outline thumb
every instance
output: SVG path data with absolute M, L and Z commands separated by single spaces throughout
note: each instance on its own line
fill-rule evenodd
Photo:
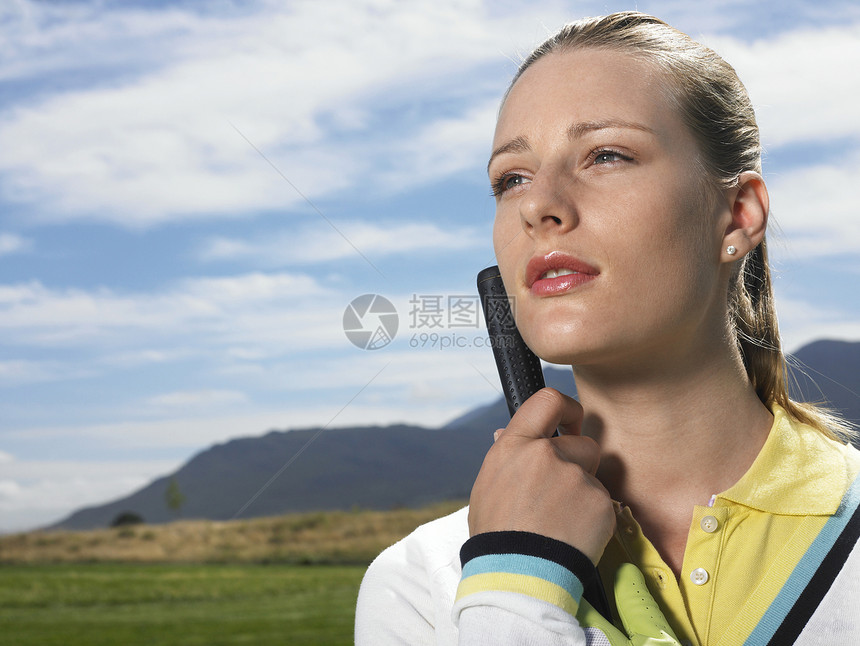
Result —
M 668 622 L 648 589 L 641 571 L 630 562 L 621 565 L 616 574 L 615 589 L 616 606 L 623 626 L 633 646 L 647 646 L 668 645 L 678 646 L 679 642 Z
M 558 427 L 565 429 L 566 434 L 580 435 L 580 429 L 584 413 L 581 405 L 571 397 L 567 396 L 552 388 L 544 388 L 536 392 L 523 403 L 514 415 L 504 432 L 504 436 L 518 436 L 531 439 L 548 438 L 552 436 Z

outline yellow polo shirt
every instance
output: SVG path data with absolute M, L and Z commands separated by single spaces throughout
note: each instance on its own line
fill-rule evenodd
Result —
M 781 407 L 773 405 L 774 423 L 762 450 L 746 474 L 730 489 L 713 497 L 709 506 L 696 506 L 688 536 L 681 574 L 678 580 L 644 534 L 628 508 L 616 503 L 617 530 L 598 566 L 607 591 L 611 591 L 615 572 L 622 562 L 633 562 L 644 572 L 647 584 L 682 643 L 713 646 L 742 644 L 752 634 L 797 565 L 834 514 L 860 471 L 860 451 L 825 437 L 822 433 L 789 417 Z

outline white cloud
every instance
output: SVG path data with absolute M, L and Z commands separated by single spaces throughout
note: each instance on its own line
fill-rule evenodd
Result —
M 32 245 L 30 241 L 15 234 L 6 233 L 0 232 L 0 256 L 6 255 L 27 250 Z
M 92 368 L 70 364 L 65 364 L 56 360 L 47 361 L 27 360 L 6 360 L 0 362 L 0 385 L 20 385 L 74 378 L 82 378 L 93 374 Z
M 831 307 L 822 307 L 819 303 L 783 294 L 778 282 L 776 300 L 779 313 L 780 332 L 784 348 L 792 353 L 810 342 L 822 339 L 840 339 L 853 340 L 860 339 L 860 322 L 853 311 Z
M 0 501 L 12 499 L 18 495 L 20 491 L 20 487 L 17 482 L 10 480 L 0 480 Z
M 19 14 L 6 12 L 15 35 L 6 42 L 0 78 L 30 79 L 61 71 L 100 69 L 109 82 L 65 86 L 11 106 L 0 114 L 0 186 L 8 199 L 33 205 L 40 217 L 95 219 L 137 228 L 184 218 L 245 217 L 261 210 L 308 209 L 303 195 L 313 201 L 346 190 L 397 191 L 481 167 L 487 152 L 499 95 L 505 82 L 504 58 L 527 50 L 547 34 L 543 24 L 557 26 L 574 16 L 569 9 L 550 2 L 524 20 L 479 1 L 390 3 L 367 0 L 347 3 L 297 3 L 286 9 L 274 3 L 258 3 L 243 11 L 201 15 L 178 9 L 156 11 L 51 7 L 21 1 Z M 800 29 L 755 42 L 715 35 L 703 38 L 737 67 L 758 106 L 765 144 L 778 145 L 792 141 L 860 135 L 860 77 L 846 72 L 860 66 L 860 23 L 815 30 Z M 244 137 L 276 166 L 288 182 L 265 162 Z M 118 62 L 106 62 L 95 53 L 108 49 Z M 687 11 L 668 5 L 668 10 L 691 22 Z M 496 75 L 485 79 L 488 64 Z
M 158 364 L 164 364 L 186 359 L 193 356 L 193 352 L 183 348 L 175 348 L 168 351 L 163 349 L 149 348 L 142 348 L 125 351 L 117 351 L 100 358 L 99 363 L 104 366 L 124 368 Z
M 258 371 L 242 379 L 250 391 L 258 392 L 261 387 L 283 401 L 284 405 L 270 406 L 255 404 L 246 406 L 242 393 L 224 389 L 171 392 L 149 398 L 144 404 L 151 407 L 142 420 L 136 410 L 124 416 L 120 411 L 113 413 L 114 422 L 90 424 L 81 423 L 13 428 L 3 431 L 4 441 L 33 444 L 73 441 L 78 448 L 91 441 L 102 450 L 159 448 L 194 449 L 239 436 L 261 434 L 270 429 L 290 429 L 328 425 L 332 427 L 403 422 L 433 427 L 443 424 L 462 412 L 495 399 L 500 393 L 491 351 L 482 345 L 440 349 L 439 345 L 411 348 L 406 330 L 396 345 L 377 351 L 363 351 L 356 348 L 346 355 L 320 356 L 309 362 L 289 358 L 281 362 L 257 363 Z M 231 413 L 216 412 L 205 404 L 223 406 Z
M 156 477 L 170 472 L 180 466 L 177 461 L 156 460 L 150 461 L 115 461 L 108 462 L 48 460 L 14 460 L 3 463 L 3 478 L 0 482 L 0 532 L 22 531 L 60 520 L 62 516 L 84 506 L 103 503 L 129 494 L 146 484 Z
M 312 361 L 288 360 L 256 363 L 253 370 L 241 375 L 244 384 L 253 389 L 262 388 L 283 392 L 284 400 L 302 402 L 283 417 L 280 428 L 324 425 L 355 396 L 353 400 L 334 422 L 335 426 L 359 424 L 403 422 L 432 427 L 440 426 L 465 411 L 489 402 L 500 396 L 501 391 L 491 350 L 484 344 L 472 341 L 476 336 L 485 341 L 486 332 L 456 333 L 462 343 L 458 348 L 450 344 L 410 342 L 413 331 L 405 328 L 405 321 L 401 321 L 402 328 L 393 344 L 380 350 L 366 351 L 357 349 L 334 356 L 318 356 Z M 454 335 L 445 332 L 449 342 Z
M 424 401 L 419 407 L 412 402 L 399 405 L 390 401 L 381 385 L 373 384 L 359 394 L 361 389 L 375 373 L 365 370 L 362 374 L 364 381 L 347 387 L 341 392 L 326 395 L 332 403 L 309 406 L 296 405 L 279 410 L 258 409 L 245 415 L 187 416 L 149 421 L 120 421 L 108 424 L 37 427 L 3 432 L 7 442 L 24 438 L 31 443 L 49 442 L 56 443 L 73 441 L 78 446 L 85 442 L 96 442 L 102 450 L 114 450 L 175 449 L 193 451 L 239 437 L 263 434 L 273 429 L 282 430 L 317 427 L 333 428 L 376 424 L 413 423 L 431 427 L 453 418 L 461 409 L 448 402 L 441 408 L 438 400 L 432 402 Z M 389 385 L 403 388 L 403 381 Z M 402 377 L 403 369 L 391 372 Z M 351 397 L 358 394 L 356 399 L 349 403 Z M 484 383 L 482 391 L 489 390 Z M 485 396 L 483 402 L 493 398 Z
M 164 12 L 163 24 L 139 11 L 110 10 L 102 22 L 90 11 L 53 12 L 51 21 L 40 8 L 24 2 L 34 19 L 19 21 L 30 37 L 12 39 L 6 67 L 0 65 L 0 77 L 22 77 L 69 67 L 50 51 L 54 46 L 85 69 L 96 64 L 91 50 L 109 46 L 122 33 L 121 53 L 130 56 L 136 42 L 140 58 L 124 62 L 123 72 L 109 85 L 65 89 L 10 107 L 0 114 L 0 177 L 7 199 L 38 205 L 41 217 L 101 219 L 125 226 L 145 226 L 178 218 L 243 217 L 255 210 L 303 207 L 304 199 L 261 159 L 244 137 L 268 157 L 296 188 L 312 200 L 348 188 L 391 190 L 387 177 L 407 177 L 411 183 L 460 171 L 484 157 L 499 89 L 495 82 L 475 81 L 479 66 L 502 59 L 502 52 L 532 40 L 537 21 L 495 14 L 479 1 L 394 3 L 369 1 L 340 3 L 335 11 L 328 4 L 262 5 L 244 15 L 200 16 L 175 10 Z M 561 23 L 563 14 L 550 7 L 552 22 Z M 39 63 L 26 64 L 28 53 L 34 53 Z M 432 106 L 446 106 L 441 117 Z
M 414 137 L 409 137 L 394 145 L 390 154 L 397 158 L 407 160 L 407 164 L 394 166 L 384 174 L 383 184 L 398 190 L 435 181 L 447 176 L 454 176 L 465 171 L 481 171 L 482 165 L 489 156 L 491 140 L 500 103 L 500 97 L 494 96 L 488 100 L 477 99 L 481 102 L 457 117 L 438 119 L 420 129 Z
M 272 233 L 253 239 L 214 237 L 205 242 L 198 256 L 203 260 L 243 260 L 270 266 L 277 266 L 326 262 L 347 258 L 357 258 L 359 252 L 368 258 L 421 251 L 455 250 L 486 246 L 484 236 L 472 228 L 444 229 L 432 223 L 336 223 L 337 231 L 321 221 L 316 227 Z
M 58 426 L 32 427 L 5 431 L 4 436 L 7 441 L 25 440 L 34 444 L 45 442 L 67 442 L 73 440 L 79 446 L 85 442 L 95 442 L 103 450 L 156 448 L 161 450 L 170 449 L 194 450 L 241 435 L 261 433 L 268 429 L 283 426 L 285 412 L 260 411 L 251 414 L 227 416 L 175 416 L 170 418 L 146 421 L 122 420 L 107 424 L 74 424 Z
M 124 340 L 130 343 L 125 352 L 144 352 L 146 357 L 163 359 L 165 350 L 134 348 L 152 337 L 171 340 L 181 344 L 191 338 L 222 343 L 230 339 L 261 340 L 290 333 L 293 343 L 319 343 L 319 314 L 334 294 L 307 275 L 282 273 L 266 274 L 258 272 L 237 276 L 187 279 L 162 292 L 144 293 L 119 293 L 106 289 L 51 289 L 36 281 L 15 285 L 0 285 L 0 329 L 4 330 L 4 343 L 44 345 L 86 345 L 95 343 L 106 350 L 114 348 Z M 302 308 L 309 303 L 320 303 L 320 308 Z M 317 327 L 301 328 L 312 319 Z M 141 338 L 140 332 L 147 332 L 152 336 Z M 339 316 L 333 319 L 339 327 Z
M 150 398 L 148 403 L 157 408 L 180 409 L 213 409 L 247 402 L 247 396 L 242 392 L 227 390 L 197 390 L 193 391 L 177 391 L 160 395 Z
M 763 142 L 766 147 L 777 146 L 792 142 L 820 139 L 830 140 L 848 137 L 860 137 L 860 112 L 856 108 L 860 98 L 860 76 L 855 72 L 860 66 L 860 22 L 815 30 L 799 28 L 774 37 L 750 42 L 722 36 L 709 36 L 701 39 L 734 66 L 755 104 Z
M 774 219 L 785 236 L 787 244 L 797 251 L 801 250 L 805 258 L 846 253 L 860 254 L 860 220 L 857 207 L 856 186 L 860 173 L 860 152 L 847 152 L 839 155 L 838 159 L 826 158 L 826 162 L 803 168 L 798 168 L 772 178 L 769 182 Z
M 408 322 L 405 316 L 396 344 L 375 353 L 356 349 L 346 355 L 320 356 L 307 363 L 286 356 L 280 363 L 264 362 L 259 355 L 238 353 L 260 369 L 250 378 L 242 378 L 252 393 L 258 387 L 257 381 L 285 393 L 283 407 L 269 408 L 255 404 L 241 414 L 232 413 L 231 407 L 247 404 L 241 392 L 226 389 L 169 391 L 142 403 L 150 408 L 143 415 L 160 414 L 160 419 L 140 419 L 138 410 L 127 416 L 114 412 L 115 423 L 75 424 L 13 428 L 3 432 L 4 442 L 13 446 L 21 442 L 32 448 L 73 444 L 80 450 L 91 445 L 106 453 L 151 450 L 188 452 L 240 436 L 259 435 L 273 429 L 396 423 L 403 422 L 434 427 L 499 396 L 491 353 L 486 347 L 470 345 L 458 348 L 443 348 L 438 343 L 422 349 L 410 347 Z M 83 505 L 101 503 L 132 492 L 152 479 L 176 468 L 179 462 L 163 461 L 133 463 L 121 461 L 107 465 L 86 461 L 15 461 L 0 454 L 5 484 L 0 492 L 1 532 L 52 522 Z M 408 307 L 409 296 L 391 296 L 401 310 Z M 480 330 L 464 330 L 459 334 L 466 339 L 484 335 Z M 232 414 L 214 412 L 211 406 L 222 406 Z
M 103 73 L 137 64 L 141 58 L 141 43 L 148 43 L 147 59 L 165 62 L 181 52 L 186 42 L 177 36 L 192 34 L 204 27 L 216 28 L 219 21 L 207 22 L 204 17 L 194 17 L 180 10 L 164 8 L 156 12 L 132 9 L 111 12 L 104 2 L 78 3 L 47 3 L 16 0 L 0 5 L 0 23 L 3 27 L 4 39 L 0 44 L 3 62 L 0 66 L 0 80 L 11 81 L 58 73 L 64 75 L 81 69 L 96 70 Z M 104 51 L 111 51 L 111 56 L 105 57 Z
M 0 382 L 8 381 L 9 382 L 15 382 L 21 379 L 28 381 L 39 378 L 44 375 L 44 371 L 39 364 L 29 361 L 2 361 L 0 364 Z

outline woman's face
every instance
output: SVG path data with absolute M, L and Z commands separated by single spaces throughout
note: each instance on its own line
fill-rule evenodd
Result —
M 581 365 L 644 362 L 670 358 L 667 353 L 703 351 L 703 344 L 725 337 L 727 269 L 720 266 L 721 239 L 732 219 L 727 200 L 711 196 L 698 161 L 698 145 L 665 93 L 662 75 L 650 66 L 624 53 L 588 49 L 547 55 L 528 68 L 512 88 L 499 116 L 489 168 L 497 203 L 493 244 L 521 333 L 532 349 L 547 361 Z

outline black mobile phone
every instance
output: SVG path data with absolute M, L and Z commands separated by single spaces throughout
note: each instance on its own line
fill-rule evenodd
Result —
M 523 402 L 536 392 L 546 386 L 539 358 L 528 348 L 517 329 L 508 297 L 503 284 L 498 266 L 491 266 L 478 273 L 477 286 L 496 364 L 511 417 Z
M 477 278 L 477 286 L 496 364 L 510 415 L 513 416 L 520 405 L 546 384 L 539 359 L 525 343 L 516 326 L 509 299 L 504 286 L 498 266 L 491 266 L 479 272 Z M 585 589 L 584 596 L 595 609 L 612 622 L 612 616 L 604 588 L 598 574 L 593 583 Z

